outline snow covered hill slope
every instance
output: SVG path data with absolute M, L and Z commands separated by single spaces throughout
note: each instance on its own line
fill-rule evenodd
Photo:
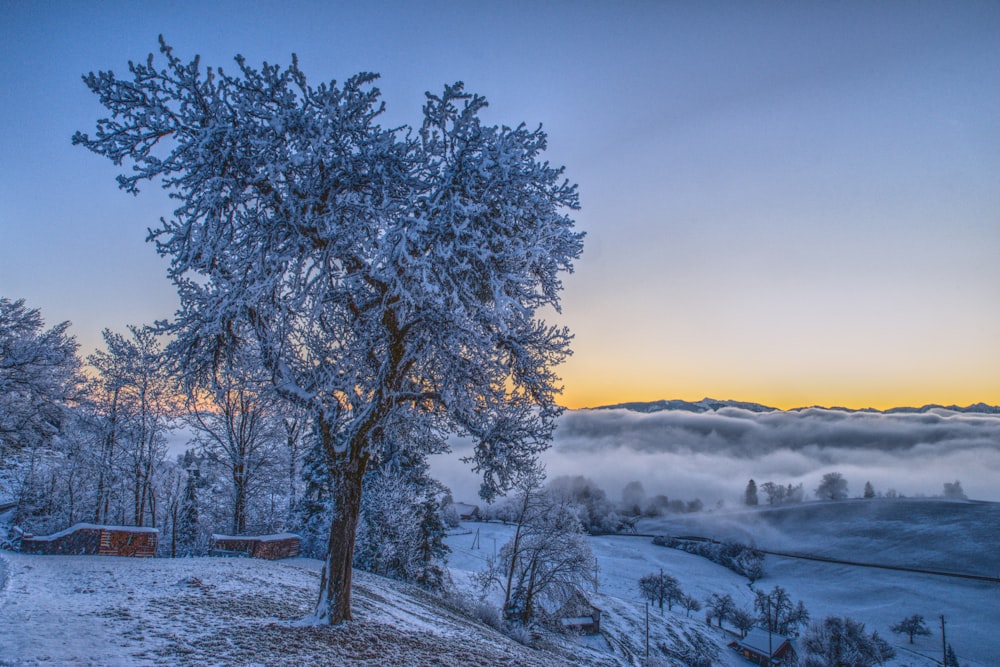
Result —
M 996 628 L 1000 626 L 1000 607 L 995 603 L 1000 592 L 1000 504 L 921 498 L 812 502 L 729 512 L 708 512 L 639 521 L 640 532 L 703 536 L 751 542 L 764 549 L 817 555 L 850 561 L 976 574 L 999 579 L 991 582 L 811 561 L 770 555 L 765 558 L 765 575 L 754 587 L 766 590 L 780 584 L 796 599 L 802 599 L 815 620 L 828 615 L 846 615 L 863 622 L 893 644 L 898 654 L 892 665 L 935 665 L 941 654 L 940 616 L 945 616 L 947 640 L 956 650 L 961 664 L 976 667 L 996 666 Z M 924 616 L 933 635 L 917 638 L 912 646 L 906 638 L 891 633 L 889 626 L 914 613 Z M 685 582 L 685 573 L 672 568 L 671 574 Z
M 996 551 L 1000 527 L 1000 503 L 930 498 L 879 499 L 795 503 L 727 512 L 710 512 L 672 516 L 659 520 L 641 520 L 640 525 L 645 532 L 695 535 L 753 543 L 762 548 L 789 551 L 803 551 L 813 554 L 856 561 L 874 561 L 884 564 L 978 574 L 994 577 L 1000 576 L 1000 564 Z
M 0 665 L 283 665 L 436 666 L 509 665 L 545 667 L 580 663 L 555 653 L 527 648 L 456 611 L 421 590 L 361 572 L 355 574 L 354 602 L 355 620 L 341 627 L 301 626 L 295 622 L 310 613 L 318 588 L 317 562 L 303 558 L 274 562 L 248 559 L 138 559 L 92 556 L 38 556 L 0 552 L 6 568 L 6 583 L 0 589 Z

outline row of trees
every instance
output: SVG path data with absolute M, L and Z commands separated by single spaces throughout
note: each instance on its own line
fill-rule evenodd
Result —
M 720 628 L 725 621 L 738 630 L 744 638 L 751 629 L 758 627 L 776 635 L 799 636 L 801 627 L 806 629 L 801 636 L 796 664 L 806 667 L 826 667 L 830 665 L 854 665 L 858 667 L 875 667 L 882 665 L 896 655 L 894 649 L 875 632 L 867 633 L 863 624 L 848 618 L 831 616 L 809 625 L 810 615 L 802 600 L 795 603 L 782 587 L 776 586 L 769 592 L 756 590 L 753 609 L 740 608 L 730 595 L 711 594 L 704 605 L 709 623 L 714 619 Z M 660 605 L 661 611 L 663 602 L 681 602 L 688 611 L 701 609 L 698 601 L 682 593 L 677 580 L 661 572 L 644 575 L 639 581 L 639 590 L 644 598 Z M 913 617 L 892 628 L 894 632 L 921 632 L 922 617 Z
M 676 602 L 684 608 L 688 617 L 692 611 L 696 612 L 701 610 L 701 603 L 695 596 L 684 593 L 678 580 L 672 576 L 664 574 L 662 569 L 657 573 L 652 573 L 645 575 L 638 580 L 639 593 L 652 604 L 657 604 L 662 614 L 664 602 L 666 602 L 669 612 L 673 607 Z
M 756 506 L 760 504 L 762 494 L 765 498 L 768 505 L 803 502 L 804 498 L 803 485 L 783 485 L 768 481 L 758 486 L 754 480 L 750 479 L 744 492 L 744 503 L 748 506 Z M 816 498 L 822 500 L 843 500 L 848 498 L 849 494 L 847 481 L 840 472 L 831 472 L 824 475 L 814 493 Z M 944 483 L 942 496 L 946 498 L 965 499 L 966 497 L 960 481 Z M 892 488 L 884 493 L 876 491 L 871 482 L 867 481 L 864 486 L 862 498 L 869 499 L 879 497 L 896 498 L 901 496 Z
M 250 358 L 233 355 L 207 382 L 185 386 L 167 364 L 159 339 L 150 328 L 130 327 L 127 336 L 104 331 L 105 347 L 86 358 L 92 372 L 85 376 L 66 322 L 46 330 L 39 312 L 20 301 L 0 300 L 0 470 L 0 497 L 15 501 L 13 523 L 25 531 L 44 535 L 77 522 L 158 527 L 161 531 L 160 552 L 169 555 L 205 554 L 212 532 L 261 533 L 291 530 L 305 535 L 305 552 L 322 558 L 326 544 L 332 491 L 323 475 L 312 474 L 314 462 L 307 454 L 307 437 L 312 426 L 305 415 L 276 400 Z M 366 506 L 360 517 L 354 564 L 374 572 L 436 588 L 443 584 L 444 531 L 439 502 L 447 490 L 429 478 L 424 460 L 403 448 L 387 449 L 382 458 L 371 465 L 365 483 Z M 169 437 L 186 438 L 188 450 L 173 460 L 167 456 Z
M 690 501 L 669 498 L 661 494 L 647 496 L 641 483 L 637 481 L 628 482 L 622 489 L 620 502 L 613 500 L 600 485 L 590 478 L 582 476 L 559 476 L 550 480 L 547 485 L 548 492 L 567 504 L 574 505 L 584 529 L 591 534 L 603 534 L 632 529 L 638 518 L 662 516 L 668 513 L 682 513 L 697 512 L 703 509 L 702 501 L 696 498 Z M 483 518 L 505 520 L 504 516 L 509 513 L 508 507 L 510 499 L 502 499 L 496 503 L 488 506 L 482 514 Z
M 830 616 L 808 626 L 810 614 L 802 601 L 794 602 L 784 588 L 776 586 L 770 591 L 756 590 L 752 610 L 738 607 L 731 595 L 710 594 L 704 605 L 709 623 L 714 619 L 720 628 L 725 621 L 738 630 L 743 638 L 754 626 L 784 637 L 799 637 L 801 628 L 805 628 L 800 645 L 799 664 L 808 667 L 845 664 L 873 667 L 883 664 L 895 656 L 895 650 L 875 631 L 867 633 L 863 624 L 847 617 Z M 649 573 L 638 580 L 640 596 L 654 604 L 658 604 L 662 614 L 664 602 L 670 611 L 675 603 L 682 605 L 688 614 L 703 607 L 698 600 L 684 593 L 677 579 L 661 571 L 657 573 Z M 923 617 L 916 614 L 905 618 L 890 627 L 891 632 L 907 636 L 912 645 L 916 636 L 928 636 L 932 634 Z M 944 657 L 947 667 L 958 667 L 959 663 L 953 647 L 948 643 Z
M 749 506 L 758 506 L 761 494 L 765 497 L 768 505 L 803 502 L 804 498 L 804 492 L 802 484 L 794 485 L 790 484 L 784 485 L 770 481 L 765 482 L 759 486 L 752 478 L 748 483 L 744 493 L 744 503 Z
M 210 518 L 214 531 L 244 533 L 251 524 L 256 529 L 281 529 L 290 521 L 302 485 L 299 476 L 304 449 L 305 420 L 270 401 L 252 367 L 235 359 L 207 382 L 185 388 L 165 362 L 159 339 L 150 328 L 129 327 L 127 335 L 104 331 L 105 347 L 86 359 L 92 373 L 84 375 L 75 340 L 67 334 L 68 322 L 45 330 L 39 310 L 5 298 L 0 300 L 0 479 L 0 494 L 16 501 L 14 523 L 39 534 L 80 521 L 157 527 L 174 533 L 186 496 L 189 514 L 199 494 L 213 499 L 200 507 L 202 521 Z M 192 451 L 179 460 L 167 460 L 168 440 L 172 433 L 187 437 Z M 198 542 L 188 534 L 182 542 Z

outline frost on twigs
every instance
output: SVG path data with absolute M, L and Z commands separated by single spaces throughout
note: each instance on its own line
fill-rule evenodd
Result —
M 179 206 L 149 234 L 159 253 L 170 260 L 169 275 L 179 291 L 181 308 L 162 328 L 174 336 L 168 352 L 187 378 L 208 375 L 237 349 L 251 349 L 277 396 L 308 411 L 316 425 L 315 459 L 329 478 L 335 512 L 330 560 L 348 564 L 331 573 L 332 623 L 348 614 L 349 566 L 362 480 L 368 462 L 394 443 L 411 443 L 415 453 L 441 450 L 447 433 L 469 436 L 479 443 L 472 459 L 488 498 L 510 487 L 549 439 L 557 414 L 558 379 L 552 369 L 569 354 L 570 333 L 539 320 L 538 308 L 559 306 L 560 273 L 571 271 L 584 239 L 567 213 L 578 207 L 576 188 L 563 178 L 562 170 L 540 160 L 546 137 L 539 128 L 483 126 L 477 117 L 486 100 L 467 93 L 459 82 L 428 98 L 419 130 L 382 128 L 377 121 L 383 107 L 374 74 L 361 73 L 344 81 L 311 86 L 298 65 L 253 67 L 239 57 L 235 74 L 182 61 L 163 43 L 164 63 L 131 64 L 127 79 L 104 72 L 83 77 L 111 114 L 97 124 L 96 135 L 77 133 L 73 141 L 132 169 L 121 177 L 122 188 L 135 192 L 140 181 L 156 181 L 172 194 Z

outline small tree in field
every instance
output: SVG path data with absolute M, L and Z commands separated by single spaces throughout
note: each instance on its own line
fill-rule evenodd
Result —
M 737 608 L 733 599 L 729 594 L 722 596 L 712 593 L 706 602 L 706 607 L 709 617 L 713 617 L 717 619 L 718 627 L 721 627 L 724 620 L 729 620 Z
M 913 615 L 891 626 L 890 630 L 895 633 L 908 635 L 910 644 L 914 644 L 914 636 L 929 636 L 931 632 L 924 621 L 923 615 Z
M 866 634 L 864 624 L 845 617 L 828 617 L 810 626 L 800 643 L 802 656 L 800 662 L 805 667 L 828 667 L 832 665 L 849 665 L 853 667 L 879 667 L 895 656 L 895 650 L 875 632 Z
M 487 558 L 488 567 L 475 577 L 485 596 L 492 588 L 499 588 L 504 594 L 503 616 L 513 622 L 528 623 L 537 617 L 547 603 L 549 612 L 562 604 L 579 588 L 597 585 L 597 563 L 583 530 L 575 507 L 549 490 L 541 488 L 542 474 L 541 469 L 535 469 L 524 478 L 507 517 L 515 526 L 514 536 L 500 550 L 496 558 Z
M 824 474 L 819 486 L 815 492 L 817 498 L 823 500 L 842 500 L 848 498 L 848 487 L 847 482 L 839 472 L 832 472 Z
M 747 633 L 757 624 L 757 617 L 750 611 L 745 609 L 737 608 L 732 613 L 730 619 L 732 623 L 741 633 L 741 637 L 746 637 Z
M 952 483 L 946 482 L 943 487 L 943 494 L 945 498 L 960 499 L 966 499 L 967 497 L 959 480 L 957 480 Z
M 482 496 L 488 500 L 512 486 L 548 443 L 557 415 L 558 380 L 552 369 L 569 354 L 570 333 L 540 320 L 540 309 L 559 308 L 560 277 L 582 253 L 582 236 L 566 212 L 579 206 L 575 187 L 563 180 L 562 170 L 540 160 L 547 136 L 539 129 L 486 126 L 478 119 L 487 102 L 456 84 L 427 97 L 419 130 L 383 128 L 376 122 L 384 107 L 372 73 L 311 87 L 297 64 L 253 68 L 238 56 L 234 73 L 201 68 L 198 58 L 183 63 L 161 39 L 162 67 L 153 58 L 130 65 L 128 78 L 108 72 L 86 75 L 85 81 L 111 115 L 97 123 L 96 137 L 77 132 L 73 141 L 118 163 L 131 162 L 133 171 L 118 178 L 122 188 L 134 194 L 143 180 L 159 181 L 180 206 L 150 234 L 180 295 L 180 311 L 162 328 L 174 337 L 168 352 L 187 379 L 205 379 L 239 349 L 253 349 L 274 393 L 306 412 L 315 433 L 313 458 L 332 492 L 331 526 L 316 618 L 334 624 L 350 619 L 351 566 L 365 470 L 391 442 L 424 454 L 446 450 L 446 434 L 468 435 L 476 445 L 470 460 L 483 477 Z
M 664 601 L 668 603 L 668 610 L 672 610 L 672 604 L 682 598 L 683 594 L 677 579 L 660 571 L 659 573 L 650 573 L 640 578 L 638 584 L 640 592 L 644 598 L 657 605 L 662 613 Z
M 874 488 L 870 481 L 867 481 L 865 484 L 863 494 L 863 498 L 867 499 L 871 499 L 876 497 L 876 493 Z
M 699 611 L 703 608 L 700 602 L 694 595 L 685 594 L 681 596 L 680 602 L 686 613 L 686 617 L 690 617 L 690 613 Z

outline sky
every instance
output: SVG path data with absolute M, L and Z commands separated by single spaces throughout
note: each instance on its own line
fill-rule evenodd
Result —
M 239 52 L 252 64 L 289 62 L 293 52 L 313 84 L 374 70 L 388 108 L 384 125 L 418 124 L 424 92 L 458 80 L 489 99 L 488 123 L 543 125 L 550 137 L 546 157 L 579 186 L 582 208 L 574 216 L 587 235 L 584 254 L 565 283 L 562 314 L 548 316 L 575 332 L 574 356 L 561 367 L 564 404 L 571 408 L 664 398 L 749 400 L 785 408 L 813 405 L 883 408 L 898 405 L 1000 403 L 1000 5 L 995 2 L 429 2 L 0 2 L 0 296 L 25 299 L 52 324 L 68 319 L 85 355 L 101 345 L 100 331 L 171 317 L 178 301 L 145 231 L 174 208 L 163 193 L 148 185 L 137 198 L 117 190 L 115 166 L 69 141 L 75 130 L 92 131 L 104 111 L 79 77 L 97 69 L 125 73 L 127 64 L 156 50 L 161 32 L 184 60 L 200 53 L 203 64 L 230 67 Z

